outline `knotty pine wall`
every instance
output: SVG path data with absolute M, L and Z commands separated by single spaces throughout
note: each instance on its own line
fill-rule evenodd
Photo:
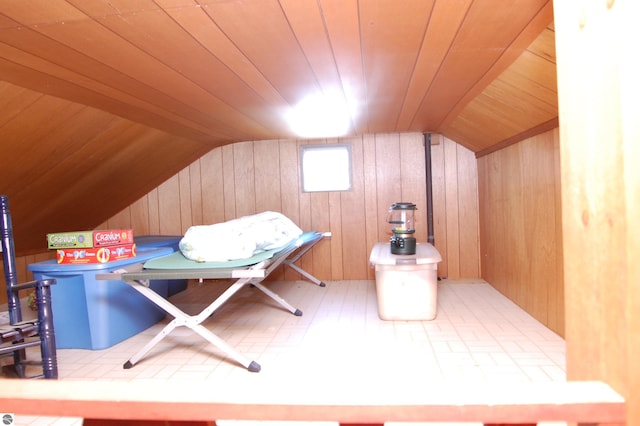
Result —
M 417 204 L 416 236 L 419 241 L 427 241 L 425 165 L 424 136 L 418 133 L 368 135 L 349 139 L 312 141 L 276 140 L 237 143 L 215 149 L 198 160 L 105 223 L 101 227 L 133 227 L 135 234 L 183 234 L 189 226 L 214 223 L 266 210 L 280 211 L 306 230 L 330 231 L 333 238 L 322 242 L 301 260 L 303 267 L 323 280 L 373 279 L 375 274 L 368 261 L 371 249 L 375 243 L 389 239 L 386 215 L 390 204 L 399 201 L 410 201 Z M 432 135 L 433 190 L 435 244 L 445 260 L 439 265 L 439 276 L 454 278 L 474 278 L 480 276 L 476 159 L 472 152 L 439 135 Z M 304 193 L 300 190 L 299 167 L 299 145 L 309 143 L 334 143 L 350 143 L 352 151 L 353 190 L 344 192 Z M 291 274 L 284 279 L 295 279 L 298 274 Z
M 564 301 L 560 170 L 559 147 L 559 130 L 554 129 L 479 158 L 478 163 L 480 210 L 479 214 L 481 242 L 482 277 L 498 290 L 556 333 L 564 337 Z

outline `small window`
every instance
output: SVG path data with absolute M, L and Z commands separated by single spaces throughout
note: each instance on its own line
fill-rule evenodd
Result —
M 301 158 L 302 190 L 306 192 L 335 191 L 346 191 L 351 189 L 351 158 L 350 145 L 346 144 L 328 144 L 324 145 L 302 145 L 300 150 Z

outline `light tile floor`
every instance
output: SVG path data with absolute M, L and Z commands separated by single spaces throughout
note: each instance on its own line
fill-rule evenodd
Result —
M 296 395 L 318 394 L 318 399 L 337 388 L 356 393 L 365 401 L 377 401 L 380 388 L 396 389 L 400 395 L 424 386 L 436 386 L 439 381 L 487 382 L 565 381 L 565 342 L 482 280 L 445 280 L 438 284 L 438 316 L 433 321 L 383 321 L 378 318 L 375 281 L 330 281 L 324 289 L 305 281 L 268 283 L 269 287 L 305 313 L 297 317 L 282 309 L 256 289 L 244 288 L 219 309 L 204 325 L 262 367 L 259 373 L 250 372 L 234 362 L 189 329 L 176 329 L 130 370 L 121 366 L 162 328 L 168 318 L 137 335 L 104 350 L 62 349 L 58 351 L 60 380 L 86 379 L 131 381 L 143 379 L 157 381 L 160 386 L 170 386 L 171 380 L 209 381 L 216 384 L 212 391 L 229 400 L 244 400 L 276 398 L 295 401 Z M 191 284 L 187 290 L 172 297 L 175 304 L 192 314 L 200 312 L 224 286 L 205 282 Z M 82 424 L 78 419 L 55 419 L 39 417 L 22 417 L 17 424 Z

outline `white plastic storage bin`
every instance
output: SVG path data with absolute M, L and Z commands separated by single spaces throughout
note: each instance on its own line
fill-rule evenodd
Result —
M 391 254 L 389 243 L 379 243 L 374 246 L 370 256 L 370 262 L 375 269 L 378 309 L 379 317 L 384 320 L 434 320 L 437 315 L 437 265 L 442 259 L 440 254 L 434 246 L 428 243 L 417 243 L 415 255 L 399 255 Z

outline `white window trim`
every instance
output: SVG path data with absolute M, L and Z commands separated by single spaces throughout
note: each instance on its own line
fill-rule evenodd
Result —
M 300 145 L 300 168 L 302 192 L 308 192 L 348 191 L 352 189 L 351 144 L 321 144 L 317 145 Z

